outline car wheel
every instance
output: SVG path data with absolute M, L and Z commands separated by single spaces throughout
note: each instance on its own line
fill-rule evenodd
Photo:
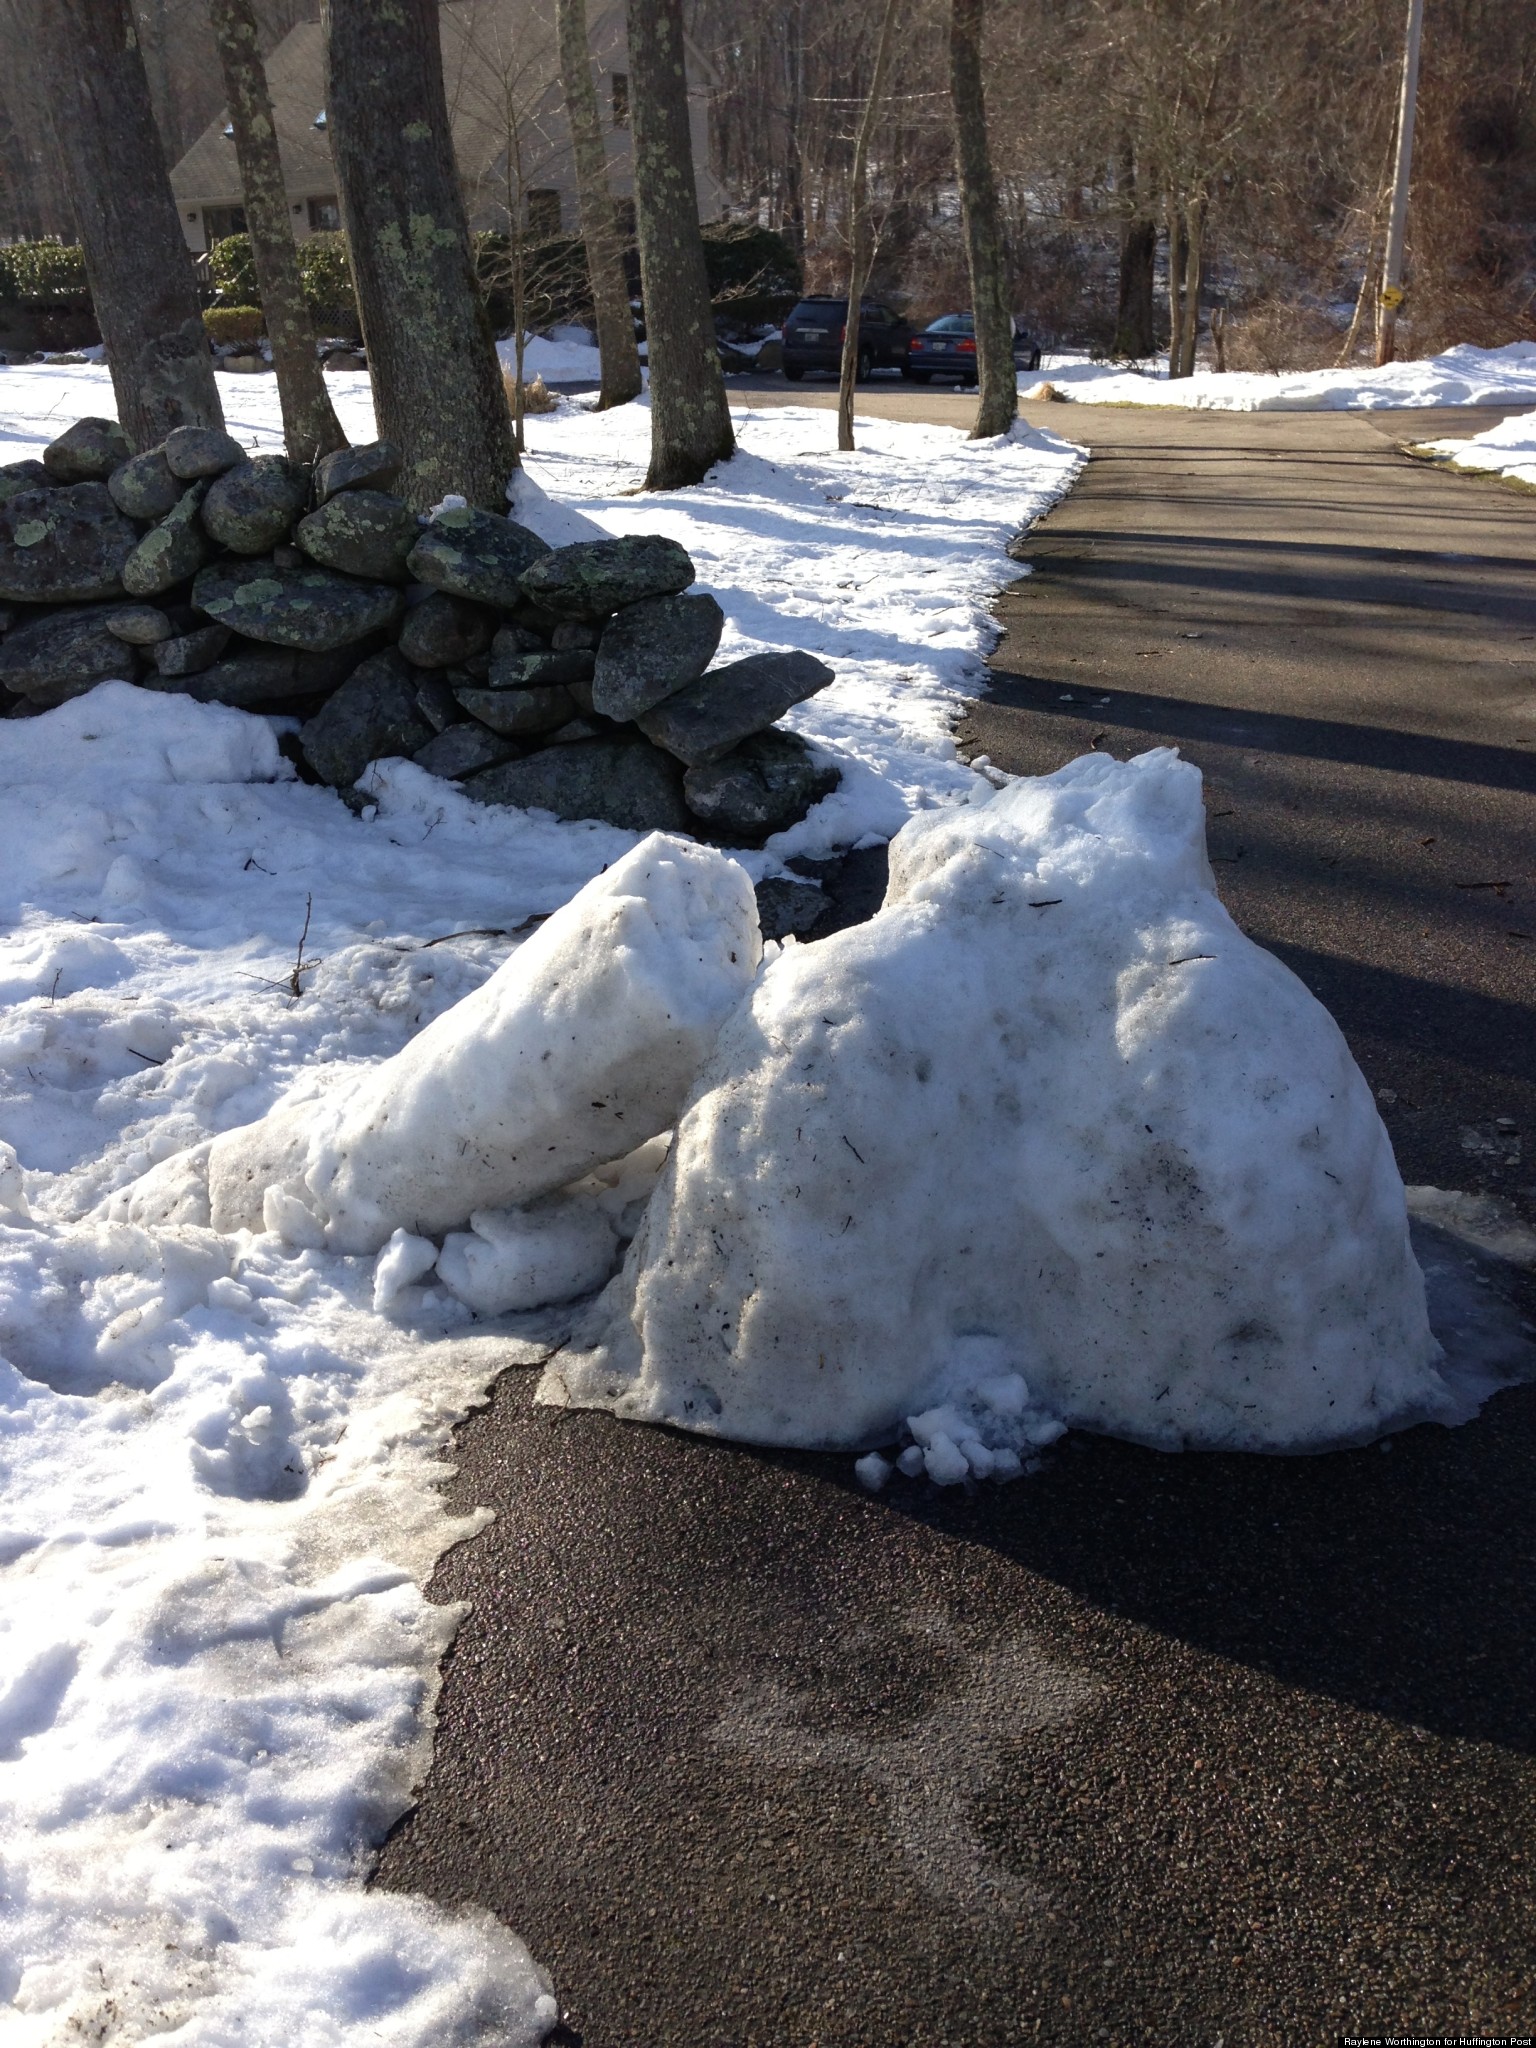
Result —
M 926 385 L 930 383 L 932 373 L 926 370 L 907 369 L 904 373 L 908 380 L 918 384 Z
M 872 357 L 868 351 L 861 350 L 856 361 L 855 382 L 864 382 L 868 380 L 871 374 L 872 366 Z
M 805 373 L 804 367 L 799 365 L 791 365 L 787 363 L 783 367 L 783 374 L 787 381 L 797 382 L 803 380 Z

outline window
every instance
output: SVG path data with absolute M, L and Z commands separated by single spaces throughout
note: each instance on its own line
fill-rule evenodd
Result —
M 627 129 L 630 125 L 629 78 L 627 73 L 613 73 L 612 78 L 612 124 L 615 129 Z
M 525 204 L 525 227 L 530 236 L 539 241 L 560 236 L 562 223 L 561 196 L 558 190 L 535 188 L 527 192 Z
M 210 206 L 203 209 L 205 238 L 210 248 L 214 243 L 229 237 L 247 232 L 247 222 L 244 208 L 235 206 Z
M 337 231 L 342 227 L 338 200 L 333 196 L 309 199 L 307 208 L 309 228 L 315 232 Z

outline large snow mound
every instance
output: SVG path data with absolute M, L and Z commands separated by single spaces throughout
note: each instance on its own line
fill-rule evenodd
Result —
M 1282 963 L 1246 938 L 1219 904 L 1205 854 L 1200 774 L 1168 749 L 1125 763 L 1089 755 L 1050 777 L 1013 783 L 983 805 L 914 818 L 893 843 L 889 894 L 875 920 L 810 947 L 783 950 L 724 1028 L 623 1268 L 544 1376 L 539 1397 L 755 1442 L 854 1448 L 912 1434 L 936 1478 L 1013 1462 L 1066 1423 L 1158 1445 L 1294 1452 L 1358 1440 L 1446 1405 L 1398 1172 L 1369 1091 L 1332 1019 Z
M 1170 380 L 1163 366 L 1150 373 L 1076 358 L 1048 358 L 1042 372 L 1021 374 L 1020 389 L 1027 392 L 1043 379 L 1066 398 L 1091 403 L 1140 404 L 1238 411 L 1285 410 L 1365 410 L 1515 403 L 1536 398 L 1536 344 L 1516 342 L 1489 350 L 1462 343 L 1431 357 L 1399 361 L 1379 368 L 1366 366 L 1272 373 L 1198 371 L 1190 378 Z
M 1490 473 L 1536 488 L 1536 411 L 1513 415 L 1472 438 L 1439 440 L 1425 444 L 1426 450 L 1461 469 Z

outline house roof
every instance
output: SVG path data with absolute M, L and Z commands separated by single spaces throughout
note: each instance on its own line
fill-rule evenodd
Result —
M 297 24 L 266 58 L 266 71 L 286 189 L 296 199 L 334 194 L 337 180 L 325 131 L 312 125 L 325 107 L 325 46 L 319 22 Z M 222 110 L 171 171 L 171 186 L 180 205 L 243 205 L 244 197 L 234 143 L 223 134 L 229 116 Z

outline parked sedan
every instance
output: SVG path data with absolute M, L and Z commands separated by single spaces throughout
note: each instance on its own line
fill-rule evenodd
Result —
M 800 381 L 809 370 L 839 374 L 848 305 L 848 299 L 812 296 L 800 301 L 783 325 L 783 371 L 787 380 Z M 876 302 L 864 301 L 861 306 L 856 374 L 861 382 L 876 368 L 905 368 L 911 331 L 907 323 Z
M 944 315 L 910 338 L 904 374 L 910 381 L 929 383 L 935 375 L 956 377 L 962 383 L 975 383 L 977 375 L 974 318 L 969 312 Z M 1014 362 L 1016 369 L 1031 371 L 1040 368 L 1041 350 L 1027 328 L 1016 319 L 1014 323 Z

